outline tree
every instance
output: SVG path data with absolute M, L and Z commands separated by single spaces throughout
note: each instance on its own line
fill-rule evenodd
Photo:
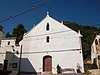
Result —
M 15 27 L 13 30 L 12 36 L 16 37 L 16 45 L 20 43 L 19 42 L 23 39 L 24 32 L 25 34 L 27 32 L 23 25 L 21 24 L 19 24 L 16 29 Z
M 24 35 L 25 32 L 26 34 L 26 30 L 22 24 L 20 24 L 16 27 L 18 28 L 14 28 L 13 31 L 12 35 L 15 37 L 19 37 Z
M 23 25 L 24 24 L 18 24 L 16 28 L 14 28 L 12 34 L 10 36 L 9 32 L 7 32 L 5 37 L 16 37 L 16 44 L 18 44 L 20 40 L 21 41 L 23 38 L 24 33 L 26 33 L 27 32 Z
M 91 43 L 92 37 L 94 33 L 94 32 L 99 31 L 100 31 L 100 28 L 99 28 L 92 26 L 86 26 L 75 23 L 70 22 L 66 21 L 64 21 L 64 25 L 65 25 L 72 29 L 76 31 L 80 30 L 82 35 L 83 35 L 82 40 L 83 54 L 84 59 L 89 58 L 90 58 L 91 52 Z
M 7 38 L 11 36 L 9 32 L 7 32 L 5 36 Z

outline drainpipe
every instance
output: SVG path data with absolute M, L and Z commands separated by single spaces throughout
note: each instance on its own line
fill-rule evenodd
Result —
M 19 66 L 18 73 L 20 73 L 21 64 L 22 54 L 22 44 L 21 47 L 20 55 L 19 62 Z

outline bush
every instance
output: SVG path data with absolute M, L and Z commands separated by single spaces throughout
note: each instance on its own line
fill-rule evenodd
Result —
M 59 65 L 58 63 L 57 68 L 57 73 L 60 74 L 62 73 L 62 70 L 60 66 Z

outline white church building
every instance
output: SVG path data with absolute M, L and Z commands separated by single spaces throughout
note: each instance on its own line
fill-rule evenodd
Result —
M 63 71 L 63 69 L 74 69 L 77 74 L 77 69 L 79 69 L 83 74 L 84 72 L 84 66 L 83 62 L 82 45 L 81 40 L 82 34 L 81 36 L 80 31 L 78 32 L 75 31 L 66 26 L 62 23 L 61 23 L 49 16 L 49 14 L 47 14 L 46 17 L 35 26 L 23 36 L 23 38 L 19 43 L 19 48 L 14 45 L 15 46 L 11 46 L 11 51 L 15 51 L 14 50 L 18 53 L 21 53 L 17 55 L 13 54 L 16 56 L 17 62 L 14 62 L 14 69 L 17 68 L 16 71 L 20 70 L 20 72 L 39 73 L 45 74 L 46 73 L 51 73 L 56 74 L 57 72 L 57 65 L 59 65 Z M 3 43 L 1 41 L 1 47 Z M 21 60 L 17 59 L 21 57 Z M 13 42 L 12 44 L 14 44 Z M 9 59 L 8 61 L 10 61 Z
M 93 65 L 94 63 L 97 67 L 98 68 L 100 69 L 100 32 L 95 32 L 93 36 L 91 48 L 91 59 Z

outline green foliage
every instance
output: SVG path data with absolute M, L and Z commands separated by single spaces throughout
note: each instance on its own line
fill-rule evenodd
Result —
M 19 25 L 15 28 L 13 30 L 12 34 L 10 36 L 9 32 L 7 32 L 5 37 L 7 38 L 10 37 L 16 37 L 16 44 L 18 44 L 21 39 L 22 41 L 23 36 L 26 31 L 26 30 L 22 24 L 17 24 Z
M 20 24 L 16 27 L 18 28 L 14 28 L 13 31 L 12 35 L 15 37 L 23 36 L 23 35 L 26 31 L 26 30 L 22 24 Z
M 11 36 L 9 32 L 7 32 L 5 36 L 7 38 L 9 38 Z
M 100 31 L 100 28 L 98 28 L 91 26 L 87 26 L 79 25 L 79 24 L 66 21 L 63 23 L 70 28 L 76 31 L 80 30 L 82 35 L 83 35 L 82 40 L 83 54 L 84 59 L 89 58 L 90 58 L 91 50 L 90 52 L 91 44 L 92 37 L 94 33 L 94 32 L 99 31 Z

